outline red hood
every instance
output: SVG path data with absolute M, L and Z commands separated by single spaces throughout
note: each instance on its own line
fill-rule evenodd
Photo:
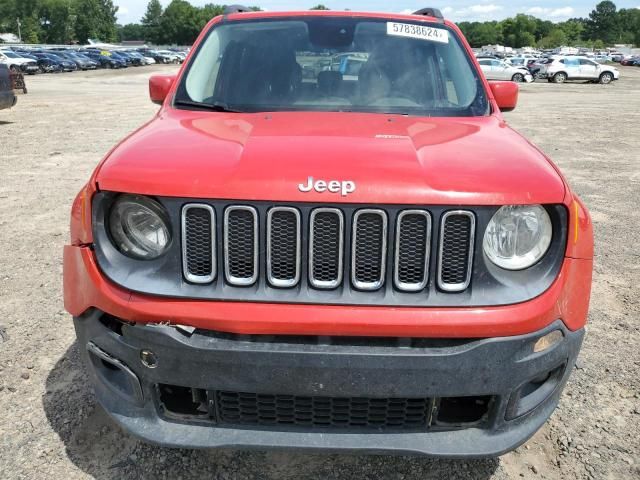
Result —
M 554 168 L 541 153 L 497 118 L 424 118 L 348 113 L 303 113 L 235 114 L 167 110 L 119 145 L 100 168 L 96 178 L 101 189 L 153 195 L 227 199 L 337 203 L 434 204 L 484 205 L 563 202 L 565 190 L 564 183 Z M 300 192 L 297 185 L 307 182 L 309 175 L 318 180 L 355 181 L 356 191 L 346 196 L 336 193 Z

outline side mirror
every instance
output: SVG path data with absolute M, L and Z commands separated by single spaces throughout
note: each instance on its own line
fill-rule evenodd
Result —
M 517 104 L 519 88 L 516 82 L 509 81 L 490 81 L 489 83 L 492 94 L 498 106 L 501 111 L 510 111 L 514 110 Z
M 152 102 L 158 104 L 162 104 L 167 96 L 176 79 L 176 75 L 152 75 L 149 80 L 149 94 Z

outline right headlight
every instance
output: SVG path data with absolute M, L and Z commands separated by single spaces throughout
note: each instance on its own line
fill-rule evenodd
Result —
M 483 242 L 483 248 L 486 255 L 496 266 L 509 270 L 520 270 L 528 268 L 540 260 L 548 250 L 552 237 L 552 227 L 551 220 L 546 210 L 540 205 L 515 206 L 515 205 L 501 207 L 493 216 L 486 229 Z
M 120 195 L 113 204 L 109 213 L 108 226 L 112 242 L 122 253 L 132 258 L 143 260 L 151 260 L 159 257 L 167 251 L 171 242 L 171 231 L 167 214 L 163 207 L 156 201 L 150 198 L 138 195 Z

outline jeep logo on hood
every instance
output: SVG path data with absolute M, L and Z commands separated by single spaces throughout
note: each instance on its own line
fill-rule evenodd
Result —
M 345 181 L 332 180 L 328 181 L 322 180 L 314 180 L 314 177 L 309 176 L 306 183 L 302 183 L 297 186 L 300 191 L 305 193 L 314 190 L 319 193 L 322 193 L 326 191 L 333 193 L 339 193 L 343 196 L 346 196 L 356 190 L 356 186 L 355 182 L 349 180 Z

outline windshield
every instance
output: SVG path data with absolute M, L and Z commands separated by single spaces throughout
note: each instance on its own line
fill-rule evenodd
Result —
M 388 22 L 376 19 L 337 17 L 308 18 L 280 20 L 267 19 L 227 22 L 212 28 L 188 67 L 175 99 L 175 105 L 179 107 L 222 108 L 244 112 L 269 111 L 348 111 L 436 116 L 471 116 L 486 115 L 489 110 L 482 83 L 455 33 L 442 24 Z

